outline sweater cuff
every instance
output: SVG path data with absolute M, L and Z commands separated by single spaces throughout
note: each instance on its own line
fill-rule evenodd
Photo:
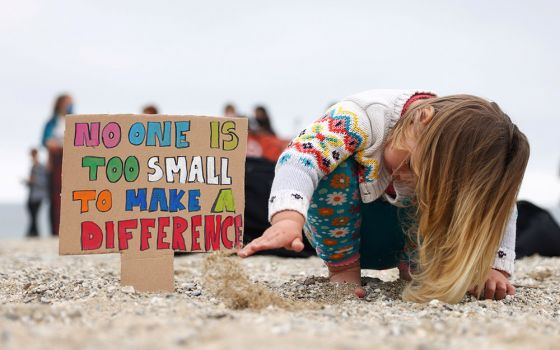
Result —
M 504 247 L 500 247 L 496 255 L 492 268 L 503 271 L 507 272 L 510 276 L 513 275 L 514 269 L 515 251 Z
M 409 100 L 416 95 L 421 95 L 423 98 L 434 97 L 438 96 L 436 94 L 430 91 L 422 90 L 413 90 L 408 93 L 402 94 L 395 100 L 393 115 L 399 117 L 403 115 L 404 113 L 403 109 Z
M 290 190 L 285 190 L 272 193 L 269 198 L 269 202 L 268 219 L 270 223 L 272 218 L 276 213 L 289 210 L 297 211 L 307 219 L 307 212 L 309 207 L 310 201 L 302 192 Z

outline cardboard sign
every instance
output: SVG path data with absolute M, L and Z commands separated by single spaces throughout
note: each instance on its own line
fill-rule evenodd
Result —
M 139 291 L 173 291 L 173 251 L 200 252 L 237 249 L 242 242 L 244 203 L 244 173 L 247 133 L 247 120 L 242 118 L 152 115 L 77 115 L 67 117 L 64 145 L 59 253 L 64 254 L 84 254 L 121 253 L 121 283 L 134 286 Z

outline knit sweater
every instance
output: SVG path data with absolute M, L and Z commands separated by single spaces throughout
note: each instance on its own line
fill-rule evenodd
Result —
M 384 145 L 391 130 L 401 115 L 404 107 L 413 96 L 420 94 L 434 94 L 430 91 L 418 90 L 369 90 L 346 98 L 329 108 L 325 114 L 302 131 L 290 144 L 280 157 L 276 167 L 276 172 L 269 200 L 269 221 L 276 213 L 287 210 L 294 210 L 306 216 L 310 201 L 319 181 L 349 157 L 353 156 L 360 165 L 359 184 L 361 198 L 364 203 L 372 202 L 382 197 L 394 205 L 404 207 L 414 203 L 414 191 L 403 183 L 393 182 L 394 196 L 387 195 L 385 191 L 391 182 L 391 175 L 383 163 Z M 497 252 L 493 267 L 512 274 L 514 269 L 515 249 L 515 236 L 517 212 L 514 207 Z

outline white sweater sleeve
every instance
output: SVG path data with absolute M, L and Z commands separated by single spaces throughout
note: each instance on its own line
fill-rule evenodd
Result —
M 276 213 L 287 210 L 294 210 L 306 217 L 308 208 L 314 192 L 322 178 L 332 172 L 336 167 L 353 154 L 370 146 L 373 140 L 383 136 L 383 125 L 373 127 L 365 111 L 355 103 L 350 101 L 342 101 L 329 108 L 326 114 L 304 129 L 289 145 L 279 158 L 269 200 L 269 221 Z
M 514 271 L 515 250 L 516 236 L 517 208 L 518 207 L 514 206 L 508 222 L 498 250 L 492 267 L 495 269 L 507 272 L 508 274 L 512 275 Z

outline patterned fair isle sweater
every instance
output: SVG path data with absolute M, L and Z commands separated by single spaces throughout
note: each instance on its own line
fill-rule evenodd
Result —
M 369 203 L 382 197 L 394 205 L 404 207 L 412 204 L 414 197 L 413 191 L 404 184 L 396 182 L 392 183 L 391 195 L 386 194 L 386 190 L 391 183 L 391 175 L 383 163 L 383 148 L 388 135 L 403 112 L 404 108 L 415 98 L 423 98 L 435 94 L 429 91 L 417 90 L 369 90 L 346 98 L 328 109 L 326 114 L 304 129 L 290 144 L 280 157 L 276 167 L 276 172 L 269 201 L 269 220 L 278 212 L 289 210 L 297 211 L 305 217 L 313 194 L 320 180 L 334 170 L 338 165 L 352 155 L 360 165 L 359 185 L 362 202 Z M 514 269 L 516 224 L 517 212 L 514 207 L 492 267 L 512 274 Z

